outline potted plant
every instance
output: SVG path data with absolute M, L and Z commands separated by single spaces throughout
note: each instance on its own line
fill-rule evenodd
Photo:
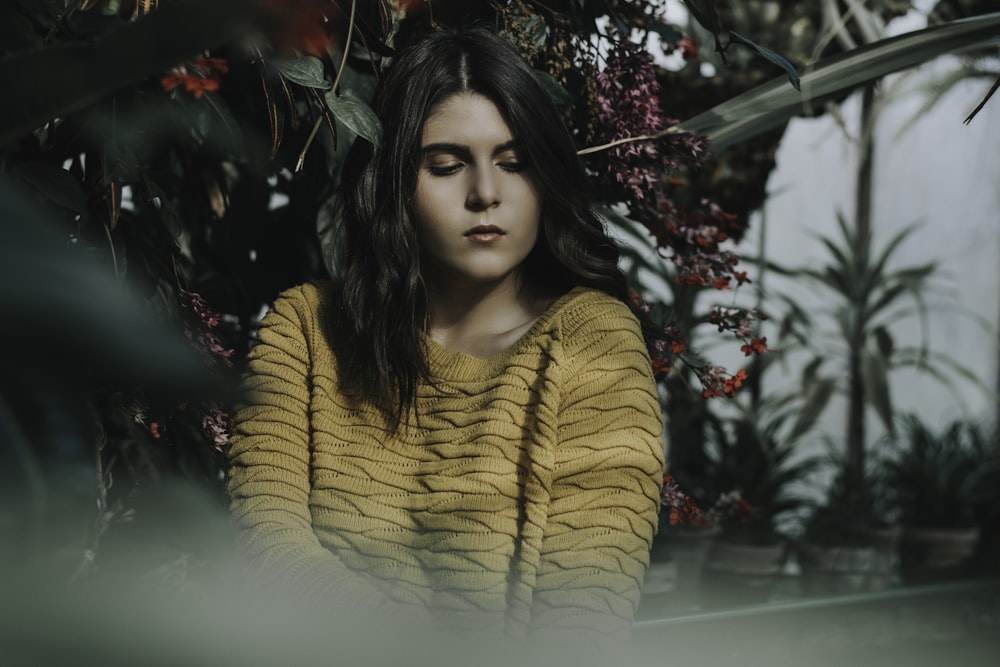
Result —
M 795 493 L 794 485 L 805 480 L 819 462 L 813 457 L 797 458 L 795 444 L 804 431 L 798 420 L 792 426 L 786 426 L 797 413 L 794 409 L 768 410 L 750 412 L 733 418 L 709 420 L 707 448 L 710 454 L 705 476 L 717 499 L 708 514 L 708 520 L 720 530 L 706 561 L 707 578 L 704 591 L 714 606 L 759 601 L 765 599 L 787 556 L 787 539 L 781 528 L 781 523 L 803 507 L 805 499 Z
M 936 262 L 898 265 L 900 248 L 917 228 L 911 224 L 889 238 L 884 244 L 875 244 L 867 214 L 852 221 L 838 213 L 839 234 L 819 236 L 827 252 L 822 262 L 787 271 L 778 267 L 778 271 L 813 284 L 822 291 L 824 307 L 809 311 L 786 298 L 790 310 L 784 322 L 785 330 L 808 347 L 823 344 L 803 373 L 803 386 L 819 380 L 833 381 L 846 402 L 846 423 L 838 453 L 829 460 L 834 472 L 823 500 L 813 505 L 806 520 L 804 535 L 796 551 L 806 577 L 806 587 L 817 593 L 852 592 L 888 584 L 894 564 L 895 543 L 900 538 L 882 498 L 880 479 L 869 451 L 870 415 L 876 415 L 887 433 L 894 436 L 896 424 L 891 378 L 896 370 L 909 367 L 946 383 L 951 375 L 972 376 L 949 355 L 931 350 L 925 330 L 916 344 L 900 345 L 893 333 L 894 327 L 940 302 L 929 302 L 926 296 L 938 277 Z
M 897 518 L 887 504 L 884 484 L 873 466 L 869 465 L 865 473 L 865 484 L 859 486 L 848 482 L 843 460 L 834 454 L 827 462 L 835 471 L 822 500 L 812 503 L 804 521 L 802 537 L 796 543 L 796 554 L 802 573 L 804 591 L 810 594 L 829 594 L 848 593 L 885 588 L 894 580 L 897 562 L 897 548 L 901 533 Z
M 710 420 L 708 434 L 709 465 L 706 474 L 714 486 L 714 494 L 718 499 L 709 514 L 710 520 L 721 528 L 719 541 L 759 546 L 782 544 L 786 539 L 779 529 L 781 520 L 802 507 L 806 499 L 795 494 L 792 485 L 808 477 L 818 464 L 816 457 L 795 459 L 797 435 L 782 432 L 789 413 L 773 417 L 745 415 L 723 420 L 714 418 Z
M 997 491 L 990 488 L 989 479 L 994 478 L 1000 462 L 995 449 L 978 425 L 959 418 L 936 432 L 915 415 L 910 413 L 901 420 L 900 437 L 890 441 L 878 463 L 891 503 L 898 512 L 903 528 L 900 556 L 902 572 L 906 580 L 917 581 L 952 576 L 963 572 L 963 567 L 974 553 L 981 531 L 977 518 Z

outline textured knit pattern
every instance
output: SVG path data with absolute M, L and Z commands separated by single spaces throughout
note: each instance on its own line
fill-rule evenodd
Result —
M 419 386 L 415 413 L 391 436 L 380 413 L 370 404 L 349 400 L 338 388 L 336 355 L 327 330 L 336 313 L 329 285 L 308 284 L 283 293 L 265 318 L 249 360 L 251 401 L 237 412 L 230 448 L 230 494 L 244 549 L 264 577 L 313 595 L 329 595 L 348 607 L 368 610 L 411 605 L 451 624 L 469 622 L 513 635 L 567 628 L 627 631 L 634 613 L 656 523 L 662 468 L 661 417 L 649 363 L 636 319 L 621 302 L 593 289 L 577 288 L 558 300 L 512 348 L 488 360 L 452 351 L 425 339 L 433 383 Z

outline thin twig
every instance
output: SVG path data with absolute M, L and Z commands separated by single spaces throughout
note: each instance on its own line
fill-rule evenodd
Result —
M 115 278 L 119 280 L 121 279 L 119 272 L 114 243 L 108 225 L 103 225 L 109 245 Z
M 303 167 L 306 154 L 310 147 L 324 118 L 324 114 L 320 114 L 317 118 L 303 148 L 299 155 L 294 172 L 298 173 Z
M 345 41 L 343 54 L 341 63 L 332 86 L 331 91 L 335 94 L 347 61 L 353 32 L 356 7 L 356 0 L 352 0 L 347 36 Z
M 963 124 L 969 125 L 974 118 L 985 106 L 989 100 L 996 92 L 1000 86 L 1000 77 L 994 83 L 984 98 L 972 112 L 966 118 L 963 122 Z
M 656 140 L 672 134 L 684 134 L 688 132 L 682 129 L 678 126 L 674 125 L 652 135 L 643 135 L 623 138 L 604 144 L 583 149 L 578 151 L 578 155 L 585 155 L 600 152 L 624 144 Z

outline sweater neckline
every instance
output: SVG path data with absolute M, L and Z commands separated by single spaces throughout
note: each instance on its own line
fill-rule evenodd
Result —
M 454 379 L 459 380 L 465 379 L 474 380 L 490 377 L 508 365 L 509 360 L 534 341 L 541 332 L 545 330 L 566 304 L 582 293 L 590 289 L 584 286 L 576 286 L 555 300 L 542 314 L 527 331 L 518 338 L 512 345 L 490 357 L 480 357 L 464 352 L 453 350 L 442 345 L 426 334 L 421 334 L 431 376 L 435 379 L 446 380 Z

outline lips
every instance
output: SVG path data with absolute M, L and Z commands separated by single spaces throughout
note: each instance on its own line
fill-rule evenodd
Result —
M 502 238 L 507 233 L 502 229 L 494 225 L 479 225 L 468 230 L 464 234 L 465 238 L 475 243 L 488 244 L 495 242 Z

